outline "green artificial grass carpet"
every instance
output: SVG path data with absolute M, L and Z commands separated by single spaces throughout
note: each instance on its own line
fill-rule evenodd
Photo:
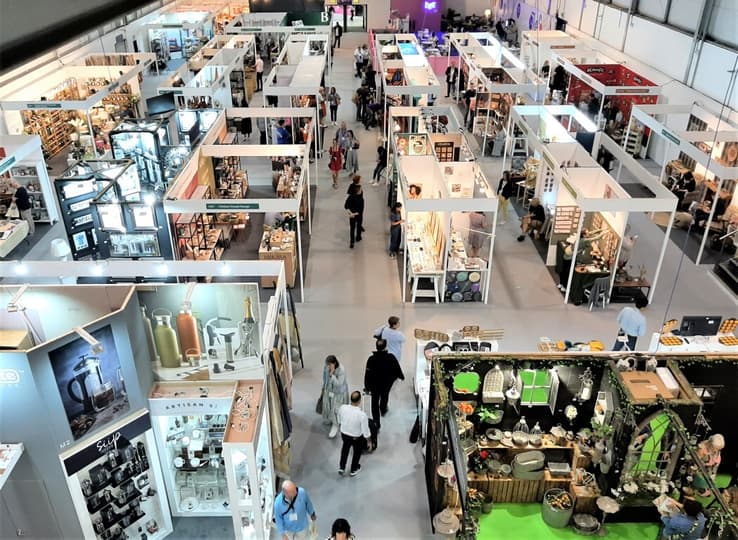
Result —
M 454 378 L 454 391 L 461 393 L 475 393 L 479 390 L 480 384 L 480 376 L 475 372 L 463 372 L 458 374 Z
M 581 540 L 587 537 L 578 534 L 570 527 L 559 529 L 552 529 L 544 522 L 541 516 L 541 504 L 535 503 L 500 503 L 494 505 L 492 512 L 487 515 L 483 515 L 480 521 L 480 529 L 477 540 L 543 540 L 550 539 L 565 540 L 572 539 Z M 656 540 L 659 533 L 659 525 L 655 523 L 612 523 L 606 522 L 605 526 L 609 534 L 605 538 L 609 540 Z M 596 535 L 589 538 L 601 538 Z

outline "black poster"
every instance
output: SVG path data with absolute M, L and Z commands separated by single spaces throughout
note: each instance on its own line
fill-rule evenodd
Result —
M 93 354 L 89 343 L 79 338 L 59 348 L 49 352 L 50 362 L 74 439 L 79 439 L 91 430 L 95 430 L 124 416 L 130 408 L 111 326 L 109 325 L 91 333 L 93 337 L 99 341 L 103 349 L 99 354 Z

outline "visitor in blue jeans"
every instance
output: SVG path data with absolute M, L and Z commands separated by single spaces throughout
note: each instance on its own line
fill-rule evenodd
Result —
M 404 221 L 401 213 L 402 203 L 396 201 L 390 214 L 390 235 L 389 256 L 392 258 L 396 258 L 400 248 L 402 233 L 402 225 Z

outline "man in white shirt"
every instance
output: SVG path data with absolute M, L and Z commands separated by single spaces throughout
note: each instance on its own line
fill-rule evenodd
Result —
M 355 61 L 355 65 L 356 71 L 355 76 L 361 78 L 361 71 L 363 63 L 363 51 L 361 46 L 357 46 L 353 53 Z
M 353 448 L 350 476 L 356 476 L 361 469 L 360 460 L 361 455 L 365 447 L 371 448 L 371 443 L 367 441 L 371 436 L 367 415 L 361 408 L 362 395 L 358 390 L 351 393 L 351 405 L 345 404 L 340 407 L 338 413 L 343 444 L 341 449 L 339 473 L 341 475 L 345 474 L 345 469 L 349 452 Z
M 263 82 L 262 80 L 263 76 L 264 64 L 263 60 L 260 55 L 257 55 L 255 63 L 256 79 L 256 92 L 263 90 Z
M 642 312 L 648 305 L 648 300 L 644 297 L 639 297 L 635 303 L 635 308 L 629 306 L 622 309 L 618 315 L 617 320 L 620 328 L 617 339 L 612 351 L 617 351 L 621 350 L 626 342 L 630 351 L 634 351 L 638 337 L 645 335 L 646 331 L 646 319 Z
M 395 357 L 401 365 L 401 357 L 403 344 L 405 341 L 405 336 L 399 331 L 400 323 L 400 319 L 394 315 L 388 318 L 388 324 L 380 327 L 374 331 L 373 336 L 377 339 L 383 339 L 387 341 L 387 351 L 395 356 Z

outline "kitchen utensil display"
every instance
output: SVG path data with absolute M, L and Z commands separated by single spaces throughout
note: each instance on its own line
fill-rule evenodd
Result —
M 149 350 L 151 361 L 155 362 L 159 360 L 157 353 L 157 350 L 154 338 L 154 335 L 152 326 L 151 321 L 147 315 L 146 310 L 147 309 L 145 305 L 141 305 L 141 311 L 144 325 L 148 348 Z
M 201 350 L 200 343 L 198 336 L 197 323 L 189 306 L 183 305 L 176 319 L 177 332 L 179 337 L 180 351 L 186 351 L 190 350 L 195 351 L 199 354 Z
M 176 368 L 181 366 L 181 357 L 176 334 L 171 325 L 171 321 L 172 313 L 166 310 L 160 308 L 151 312 L 156 324 L 153 332 L 158 355 L 162 366 L 168 368 Z
M 108 381 L 104 381 L 98 357 L 82 355 L 78 364 L 73 367 L 73 378 L 67 383 L 67 391 L 71 399 L 83 405 L 85 413 L 100 412 L 109 406 L 115 398 L 112 384 Z

